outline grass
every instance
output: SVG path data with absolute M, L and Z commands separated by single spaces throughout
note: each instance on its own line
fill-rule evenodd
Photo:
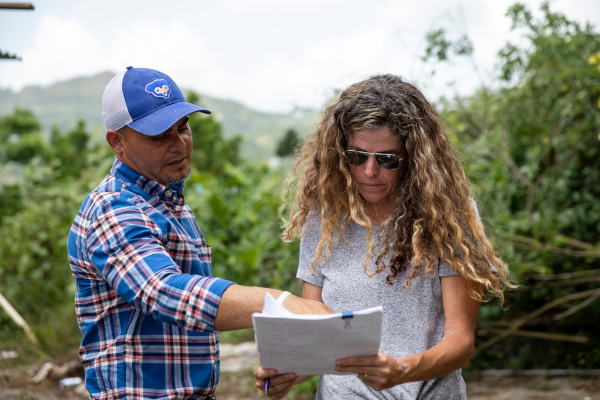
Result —
M 250 328 L 251 329 L 246 329 L 234 331 L 227 331 L 219 333 L 219 339 L 221 343 L 228 343 L 235 344 L 248 341 L 254 341 L 254 329 Z

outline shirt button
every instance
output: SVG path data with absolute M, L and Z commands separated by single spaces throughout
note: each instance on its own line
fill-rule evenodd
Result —
M 164 192 L 165 197 L 171 197 L 172 193 L 168 188 L 166 191 L 165 189 L 165 194 Z

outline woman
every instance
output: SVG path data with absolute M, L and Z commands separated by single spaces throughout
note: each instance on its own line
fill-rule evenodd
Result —
M 357 375 L 325 375 L 320 378 L 317 399 L 466 399 L 465 386 L 459 369 L 466 366 L 473 351 L 475 325 L 480 303 L 489 298 L 485 292 L 504 300 L 503 291 L 513 286 L 508 280 L 507 268 L 486 237 L 474 203 L 469 197 L 469 185 L 460 162 L 436 111 L 415 86 L 394 75 L 378 75 L 350 86 L 326 110 L 315 132 L 305 143 L 284 190 L 285 205 L 291 203 L 289 187 L 297 182 L 297 191 L 283 239 L 292 240 L 301 236 L 300 260 L 297 277 L 304 281 L 304 298 L 322 301 L 334 311 L 357 310 L 382 305 L 384 309 L 380 353 L 369 357 L 354 357 L 338 360 L 336 370 Z M 275 399 L 283 397 L 293 385 L 307 378 L 289 374 L 275 376 L 276 371 L 259 368 L 255 373 L 258 387 L 262 388 L 266 377 L 271 377 L 268 395 Z

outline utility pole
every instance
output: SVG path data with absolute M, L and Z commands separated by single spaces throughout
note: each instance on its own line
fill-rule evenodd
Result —
M 19 10 L 34 10 L 34 7 L 32 3 L 10 3 L 0 2 L 0 9 Z M 0 48 L 0 59 L 4 59 L 15 60 L 21 61 L 21 58 L 15 54 L 10 54 L 7 52 L 3 52 Z

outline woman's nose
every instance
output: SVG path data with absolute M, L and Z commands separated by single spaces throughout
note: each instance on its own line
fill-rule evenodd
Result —
M 365 170 L 365 175 L 370 176 L 374 176 L 378 174 L 379 170 L 379 165 L 376 161 L 374 155 L 369 155 L 368 159 L 364 165 Z

